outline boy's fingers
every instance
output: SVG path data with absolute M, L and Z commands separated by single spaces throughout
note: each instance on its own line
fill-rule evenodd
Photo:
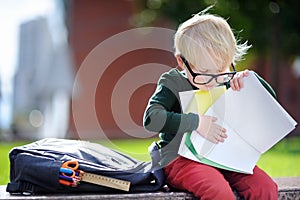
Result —
M 232 89 L 234 90 L 238 90 L 239 89 L 238 85 L 237 81 L 238 83 L 237 79 L 236 77 L 236 79 L 232 79 L 230 83 Z
M 244 70 L 243 75 L 245 77 L 249 76 L 250 73 L 249 70 L 245 69 L 247 70 Z
M 220 135 L 222 138 L 227 138 L 227 134 L 225 132 L 221 132 Z
M 230 85 L 232 89 L 238 91 L 242 88 L 244 87 L 243 78 L 249 76 L 250 72 L 247 70 L 244 71 L 239 73 L 237 73 L 236 77 L 231 80 Z
M 215 135 L 215 138 L 216 142 L 224 142 L 224 138 L 219 135 Z

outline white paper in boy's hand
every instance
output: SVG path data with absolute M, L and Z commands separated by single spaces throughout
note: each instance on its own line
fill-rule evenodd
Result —
M 230 89 L 212 105 L 206 114 L 209 115 L 209 111 L 215 113 L 217 118 L 219 118 L 227 124 L 245 141 L 256 149 L 261 153 L 265 152 L 295 128 L 296 122 L 271 95 L 258 80 L 253 71 L 250 71 L 249 77 L 244 78 L 244 88 L 239 91 L 234 91 Z
M 249 76 L 244 78 L 244 88 L 239 91 L 227 90 L 207 111 L 204 115 L 214 116 L 218 118 L 217 123 L 226 129 L 228 137 L 225 142 L 214 145 L 205 139 L 195 131 L 191 135 L 191 141 L 198 154 L 214 162 L 236 170 L 247 173 L 252 173 L 252 170 L 259 158 L 261 154 L 265 152 L 294 129 L 297 123 L 280 105 L 263 86 L 251 70 Z M 182 105 L 188 105 L 183 107 L 183 112 L 197 112 L 197 110 L 186 110 L 196 107 L 188 104 L 194 103 L 193 94 L 188 91 L 180 94 L 181 100 L 184 101 L 188 100 L 188 102 L 182 102 Z M 180 143 L 179 154 L 188 158 L 195 160 L 195 157 L 188 156 L 184 142 Z

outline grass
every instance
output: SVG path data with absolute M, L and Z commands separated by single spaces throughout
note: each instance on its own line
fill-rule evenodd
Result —
M 282 140 L 267 152 L 263 154 L 258 162 L 258 166 L 267 172 L 270 176 L 274 177 L 293 176 L 300 176 L 300 137 L 295 137 Z M 112 142 L 104 141 L 97 141 L 100 143 L 108 147 L 115 149 L 135 158 L 139 160 L 145 161 L 149 161 L 150 159 L 147 148 L 155 139 L 151 139 L 135 140 L 113 140 Z M 9 180 L 9 163 L 8 154 L 11 148 L 25 144 L 30 143 L 25 141 L 21 141 L 17 142 L 6 143 L 0 142 L 0 185 L 8 184 Z
M 12 147 L 19 146 L 28 143 L 23 141 L 22 142 L 18 142 L 6 143 L 0 142 L 0 185 L 7 184 L 9 181 L 9 159 L 8 154 Z
M 265 170 L 267 173 L 273 177 L 292 176 L 300 176 L 300 137 L 293 137 L 295 138 L 291 138 L 285 139 L 280 142 L 264 154 L 263 154 L 258 162 L 258 166 Z

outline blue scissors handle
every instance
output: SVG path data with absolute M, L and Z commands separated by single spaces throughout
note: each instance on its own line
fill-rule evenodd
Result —
M 73 161 L 67 161 L 62 164 L 61 168 L 66 169 L 68 169 L 72 171 L 73 172 L 68 173 L 68 172 L 66 173 L 62 172 L 61 171 L 62 175 L 67 176 L 69 176 L 73 178 L 76 176 L 76 172 L 78 168 L 79 164 L 76 160 L 71 160 Z
M 66 168 L 60 168 L 60 172 L 66 174 L 70 175 L 71 176 L 72 175 L 74 171 L 72 169 Z
M 75 160 L 71 161 L 67 161 L 63 163 L 59 171 L 59 183 L 64 185 L 69 186 L 75 187 L 80 183 L 83 172 L 79 170 L 78 171 L 79 163 Z
M 78 172 L 73 170 L 74 169 L 64 168 L 60 168 L 60 173 L 65 176 L 68 176 L 73 178 L 79 174 Z

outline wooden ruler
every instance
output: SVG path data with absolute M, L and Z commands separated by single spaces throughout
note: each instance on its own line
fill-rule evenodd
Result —
M 93 174 L 92 173 L 88 173 L 84 172 L 82 176 L 81 182 L 82 181 L 99 185 L 104 186 L 121 190 L 125 191 L 129 191 L 130 186 L 130 182 L 105 176 Z

